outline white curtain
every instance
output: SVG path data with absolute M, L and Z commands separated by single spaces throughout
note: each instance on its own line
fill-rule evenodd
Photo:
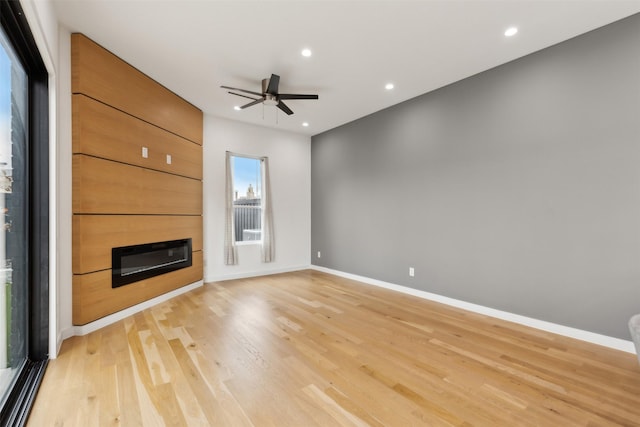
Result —
M 235 242 L 234 225 L 234 210 L 233 201 L 234 197 L 233 192 L 233 177 L 231 161 L 232 154 L 230 152 L 226 152 L 226 164 L 225 197 L 225 205 L 226 209 L 225 222 L 224 249 L 225 265 L 235 265 L 238 261 L 237 250 Z
M 263 185 L 262 206 L 262 262 L 266 263 L 275 261 L 275 248 L 273 224 L 272 203 L 269 175 L 268 157 L 262 157 L 262 181 Z

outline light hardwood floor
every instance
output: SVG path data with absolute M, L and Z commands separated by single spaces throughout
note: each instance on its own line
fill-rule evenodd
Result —
M 585 343 L 314 271 L 303 271 L 250 279 L 212 283 L 88 335 L 65 340 L 59 357 L 50 364 L 29 420 L 29 426 L 406 426 L 640 426 L 640 366 L 634 355 Z

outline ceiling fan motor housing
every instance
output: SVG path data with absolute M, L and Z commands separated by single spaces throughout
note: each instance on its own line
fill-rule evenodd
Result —
M 283 111 L 288 115 L 292 115 L 293 111 L 281 100 L 318 99 L 318 95 L 304 94 L 280 94 L 278 90 L 280 78 L 281 77 L 273 73 L 270 78 L 262 79 L 262 92 L 260 93 L 248 90 L 226 86 L 220 86 L 225 89 L 228 89 L 230 94 L 250 99 L 253 101 L 240 107 L 240 109 L 244 109 L 260 103 L 270 106 L 275 106 Z M 245 95 L 248 94 L 253 96 Z

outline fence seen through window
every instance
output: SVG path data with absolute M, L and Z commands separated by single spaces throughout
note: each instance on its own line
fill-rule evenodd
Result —
M 261 159 L 238 156 L 232 156 L 233 179 L 234 197 L 233 201 L 234 219 L 234 234 L 236 242 L 261 241 L 262 237 L 262 165 Z

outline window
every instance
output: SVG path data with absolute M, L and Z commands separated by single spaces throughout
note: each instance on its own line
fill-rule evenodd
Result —
M 262 196 L 263 192 L 262 177 L 262 161 L 258 158 L 245 157 L 232 154 L 231 159 L 233 183 L 233 195 L 234 237 L 236 242 L 260 242 L 262 239 L 262 204 L 263 200 Z
M 275 258 L 275 246 L 273 211 L 273 206 L 269 176 L 269 160 L 266 156 L 258 158 L 233 154 L 227 151 L 225 161 L 225 221 L 224 244 L 224 265 L 238 265 L 237 243 L 253 243 L 261 245 L 261 256 L 262 262 L 273 262 Z
M 48 359 L 48 278 L 49 274 L 48 183 L 48 75 L 30 31 L 19 1 L 0 0 L 0 425 L 21 425 L 25 423 Z

